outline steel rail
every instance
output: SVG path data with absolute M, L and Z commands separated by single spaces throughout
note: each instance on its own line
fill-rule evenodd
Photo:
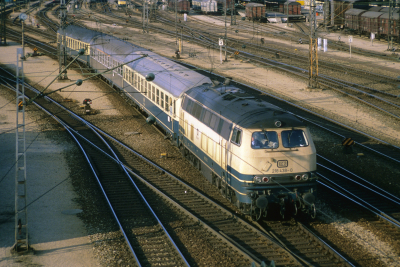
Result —
M 392 221 L 391 218 L 386 217 L 386 216 L 379 213 L 375 210 L 374 210 L 358 201 L 351 197 L 335 189 L 322 181 L 318 180 L 317 183 L 327 188 L 343 197 L 360 206 L 364 208 L 380 218 L 389 223 L 397 227 L 398 228 L 400 228 L 400 223 L 397 221 Z M 319 173 L 317 174 L 324 179 L 325 179 L 325 177 Z
M 107 147 L 111 151 L 112 155 L 110 155 L 76 131 L 56 116 L 35 101 L 31 102 L 36 106 L 42 110 L 64 127 L 76 142 L 88 163 L 90 168 L 98 183 L 118 225 L 135 259 L 139 266 L 141 266 L 140 261 L 137 256 L 121 223 L 110 200 L 109 199 L 105 190 L 94 167 L 85 150 L 75 136 L 78 136 L 111 160 L 120 165 L 131 182 L 134 186 L 148 208 L 161 227 L 178 254 L 179 254 L 183 262 L 188 266 L 191 266 L 187 261 L 167 230 L 162 223 L 140 190 L 127 171 L 125 166 L 124 166 L 108 143 L 98 132 L 91 124 L 63 106 L 47 96 L 43 96 L 47 101 L 51 102 L 69 113 L 71 117 L 79 121 L 92 130 L 102 141 Z M 37 93 L 40 91 L 25 83 L 25 87 Z M 9 89 L 15 91 L 16 89 L 9 85 Z M 25 96 L 26 100 L 30 97 Z

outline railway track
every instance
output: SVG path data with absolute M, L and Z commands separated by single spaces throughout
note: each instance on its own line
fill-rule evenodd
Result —
M 297 249 L 296 253 L 289 249 L 287 242 L 277 241 L 273 231 L 260 231 L 191 187 L 118 141 L 72 113 L 63 109 L 59 104 L 46 98 L 35 98 L 36 102 L 61 123 L 66 127 L 75 140 L 79 140 L 79 145 L 84 153 L 95 176 L 119 225 L 138 264 L 144 266 L 162 263 L 166 266 L 186 266 L 187 262 L 149 205 L 147 199 L 152 199 L 155 192 L 147 189 L 142 180 L 148 185 L 152 184 L 153 189 L 162 193 L 162 197 L 167 198 L 184 212 L 192 216 L 192 224 L 199 222 L 213 234 L 214 238 L 223 240 L 221 247 L 225 247 L 227 252 L 235 250 L 229 254 L 239 266 L 248 265 L 253 261 L 259 264 L 273 260 L 277 266 L 286 266 L 319 265 L 329 262 L 337 266 L 349 266 L 346 260 L 339 255 L 334 250 L 321 246 L 321 241 L 317 237 L 306 245 L 302 244 L 301 250 L 296 243 L 292 245 Z M 309 232 L 304 230 L 296 237 L 308 240 Z M 38 91 L 25 93 L 31 97 L 37 96 Z M 206 191 L 214 191 L 208 183 Z M 135 179 L 129 177 L 128 172 L 135 176 Z M 100 136 L 106 136 L 107 142 Z M 313 261 L 308 263 L 307 258 Z M 153 201 L 153 206 L 158 203 Z
M 318 160 L 318 164 L 319 170 L 318 174 L 320 178 L 319 183 L 337 193 L 351 200 L 364 208 L 387 223 L 397 228 L 400 228 L 400 198 L 382 189 L 350 171 L 319 155 Z M 395 235 L 400 237 L 400 231 Z M 384 231 L 386 229 L 382 228 L 380 229 Z
M 345 81 L 330 77 L 326 75 L 319 75 L 318 80 L 320 87 L 327 88 L 333 90 L 350 97 L 355 100 L 367 105 L 396 119 L 400 119 L 400 99 L 394 94 L 388 93 L 383 90 L 377 90 L 363 85 Z M 308 70 L 307 70 L 274 60 L 268 58 L 263 55 L 257 55 L 241 51 L 241 57 L 245 58 L 266 66 L 276 68 L 302 78 L 308 80 Z M 199 42 L 206 46 L 216 46 L 216 38 L 207 37 L 207 34 L 203 31 L 188 29 L 186 30 L 190 33 L 185 37 L 194 41 Z M 395 86 L 398 79 L 371 73 L 368 73 L 367 77 L 372 77 L 372 81 L 380 81 L 385 80 L 385 83 L 391 87 Z M 266 53 L 275 55 L 279 54 L 279 57 L 285 57 L 286 52 L 261 46 L 255 46 Z M 365 71 L 357 71 L 352 69 L 350 74 L 354 74 L 359 77 L 365 77 L 366 73 Z M 341 65 L 326 63 L 332 69 L 343 71 L 344 67 Z M 172 22 L 159 17 L 164 25 L 170 23 L 172 28 Z M 106 14 L 114 18 L 122 19 L 120 16 L 109 13 Z M 229 53 L 233 54 L 237 49 L 230 47 L 228 49 Z M 303 57 L 302 59 L 304 62 L 308 61 L 308 58 Z M 173 32 L 169 32 L 170 36 L 174 34 Z M 194 37 L 199 35 L 201 38 Z M 234 42 L 238 40 L 231 40 Z M 164 28 L 164 34 L 166 31 Z M 388 88 L 387 90 L 392 90 Z
M 365 139 L 365 136 L 364 137 Z

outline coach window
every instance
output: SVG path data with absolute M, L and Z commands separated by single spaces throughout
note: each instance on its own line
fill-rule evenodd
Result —
M 152 86 L 152 94 L 151 98 L 154 102 L 155 100 L 155 88 L 156 87 Z
M 159 94 L 160 96 L 159 92 L 160 94 L 159 89 L 156 89 L 157 94 L 156 95 L 156 102 L 158 106 L 160 104 L 159 99 Z
M 144 81 L 144 95 L 148 96 L 148 82 L 146 81 Z
M 165 95 L 165 111 L 169 112 L 167 111 L 169 111 L 169 96 L 167 95 Z
M 161 92 L 160 100 L 161 100 L 160 104 L 161 108 L 164 108 L 164 94 L 165 93 Z
M 240 145 L 241 144 L 241 140 L 242 132 L 240 129 L 234 128 L 231 139 L 231 142 L 237 145 Z
M 145 79 L 141 78 L 140 86 L 141 90 L 140 88 L 141 92 L 144 92 L 145 94 L 144 80 Z

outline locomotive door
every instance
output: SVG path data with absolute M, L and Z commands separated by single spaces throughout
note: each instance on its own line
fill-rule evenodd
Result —
M 225 140 L 221 138 L 221 143 L 220 141 L 221 147 L 221 166 L 224 172 L 226 172 L 226 142 Z
M 221 146 L 221 162 L 222 172 L 221 174 L 222 186 L 226 188 L 224 190 L 223 188 L 223 193 L 226 197 L 227 195 L 227 185 L 230 184 L 229 174 L 227 172 L 227 142 L 222 137 L 220 142 Z

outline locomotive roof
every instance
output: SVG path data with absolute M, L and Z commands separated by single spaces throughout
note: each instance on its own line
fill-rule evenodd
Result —
M 221 85 L 217 87 L 212 87 L 205 85 L 194 88 L 185 93 L 191 97 L 212 110 L 216 113 L 238 125 L 244 128 L 250 129 L 261 128 L 277 128 L 274 124 L 275 120 L 281 120 L 284 126 L 297 127 L 304 126 L 304 123 L 291 114 L 287 113 L 282 109 L 270 103 L 257 99 L 253 96 L 246 93 L 236 87 Z
M 106 34 L 73 26 L 74 27 L 68 26 L 66 30 L 71 38 L 81 38 L 82 35 L 87 34 L 91 38 L 89 42 L 92 48 L 100 50 L 107 54 L 112 56 L 117 61 L 124 63 L 137 59 L 136 61 L 126 64 L 131 68 L 144 76 L 152 72 L 155 76 L 153 83 L 159 86 L 169 92 L 175 97 L 179 97 L 184 92 L 193 87 L 206 83 L 211 83 L 211 80 L 207 77 L 185 67 L 173 61 L 163 57 L 155 53 L 143 48 Z M 145 54 L 149 55 L 147 57 L 141 58 L 140 57 Z
M 383 12 L 369 11 L 366 12 L 361 15 L 361 17 L 372 18 L 377 18 L 383 14 L 384 14 Z
M 353 8 L 355 9 L 350 9 L 345 12 L 346 15 L 358 15 L 362 13 L 362 12 L 366 12 L 366 10 L 361 9 L 357 9 Z

